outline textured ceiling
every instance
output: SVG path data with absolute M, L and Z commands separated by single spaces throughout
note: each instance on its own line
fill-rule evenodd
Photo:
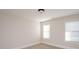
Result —
M 45 9 L 45 12 L 43 13 L 42 14 L 37 11 L 37 9 L 3 9 L 5 10 L 1 9 L 0 11 L 0 15 L 3 14 L 7 16 L 8 15 L 12 16 L 10 15 L 15 16 L 26 19 L 27 20 L 33 20 L 44 21 L 48 20 L 52 18 L 53 20 L 53 18 L 65 16 L 74 14 L 78 14 L 79 13 L 79 9 Z

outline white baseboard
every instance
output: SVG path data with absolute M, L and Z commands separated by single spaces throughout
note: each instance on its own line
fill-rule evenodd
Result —
M 35 42 L 25 45 L 19 47 L 13 48 L 16 49 L 20 49 L 29 47 L 40 43 L 41 42 Z
M 54 46 L 65 49 L 74 49 L 71 47 L 69 47 L 61 45 L 54 44 L 47 42 L 41 42 L 48 45 Z

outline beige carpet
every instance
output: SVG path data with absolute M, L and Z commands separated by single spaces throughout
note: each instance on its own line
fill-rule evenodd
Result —
M 43 43 L 39 44 L 26 48 L 23 49 L 61 49 L 61 48 L 53 46 L 52 46 L 45 44 L 41 44 Z

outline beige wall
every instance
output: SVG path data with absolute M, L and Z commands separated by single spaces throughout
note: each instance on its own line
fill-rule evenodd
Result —
M 26 19 L 22 17 L 18 16 L 17 16 L 16 12 L 14 15 L 10 13 L 4 12 L 6 13 L 1 13 L 0 11 L 0 48 L 16 48 L 21 47 L 26 45 L 27 46 L 29 44 L 31 44 L 35 42 L 39 42 L 40 38 L 40 29 L 39 31 L 40 27 L 40 22 L 36 20 L 32 20 Z
M 51 27 L 50 31 L 51 29 L 50 35 L 51 35 L 50 39 L 43 39 L 41 35 L 41 37 L 43 42 L 45 42 L 49 44 L 54 45 L 65 48 L 79 48 L 79 42 L 69 42 L 65 41 L 65 23 L 68 22 L 75 21 L 79 21 L 79 14 L 74 14 L 76 15 L 72 15 L 58 18 L 52 19 L 49 21 L 43 22 L 42 21 L 41 26 L 44 24 L 45 24 L 49 23 Z M 42 30 L 42 29 L 41 28 L 41 30 Z M 41 32 L 42 34 L 42 31 Z

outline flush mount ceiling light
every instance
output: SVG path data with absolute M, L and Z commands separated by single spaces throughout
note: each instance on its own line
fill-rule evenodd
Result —
M 42 13 L 45 12 L 45 9 L 38 9 L 38 12 Z

